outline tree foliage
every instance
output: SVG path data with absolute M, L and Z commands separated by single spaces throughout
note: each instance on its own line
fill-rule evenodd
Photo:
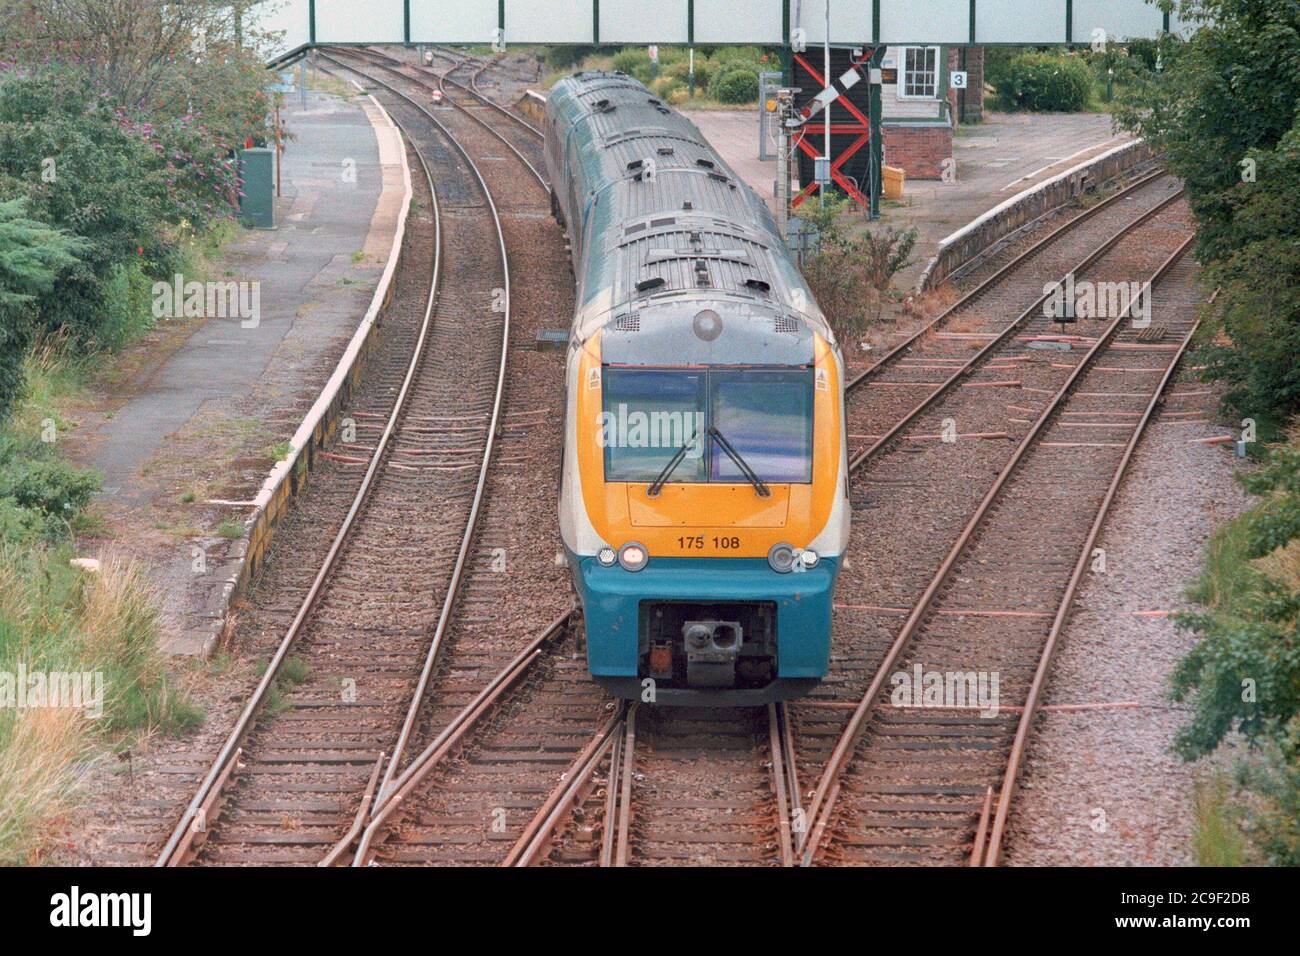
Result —
M 1197 636 L 1193 649 L 1175 666 L 1171 697 L 1192 702 L 1192 716 L 1176 736 L 1175 749 L 1188 760 L 1211 753 L 1230 733 L 1237 732 L 1259 745 L 1264 758 L 1249 767 L 1247 784 L 1268 798 L 1264 807 L 1250 818 L 1256 841 L 1276 863 L 1300 864 L 1300 818 L 1293 815 L 1300 806 L 1300 594 L 1294 576 L 1267 573 L 1254 562 L 1271 555 L 1284 555 L 1294 562 L 1294 555 L 1284 551 L 1300 540 L 1300 447 L 1283 447 L 1272 450 L 1265 466 L 1241 479 L 1249 491 L 1266 496 L 1262 503 L 1219 532 L 1220 540 L 1235 541 L 1218 560 L 1230 566 L 1218 573 L 1227 583 L 1212 596 L 1204 592 L 1193 596 L 1211 603 L 1205 610 L 1180 615 L 1179 624 Z
M 0 203 L 0 419 L 4 418 L 12 404 L 20 384 L 21 363 L 31 330 L 40 320 L 35 314 L 39 302 L 50 295 L 57 280 L 79 263 L 77 256 L 82 247 L 80 240 L 28 217 L 24 199 L 15 199 Z
M 0 202 L 8 211 L 9 253 L 19 256 L 21 230 L 46 229 L 47 251 L 63 247 L 73 258 L 57 261 L 57 284 L 21 285 L 21 275 L 0 269 L 0 301 L 22 302 L 18 311 L 0 305 L 0 419 L 16 392 L 23 345 L 38 331 L 68 332 L 75 344 L 117 348 L 131 331 L 147 326 L 148 315 L 131 315 L 150 279 L 168 277 L 181 266 L 187 242 L 234 214 L 240 198 L 236 151 L 248 138 L 264 136 L 270 108 L 259 36 L 242 28 L 240 15 L 247 2 L 178 4 L 163 0 L 11 0 L 0 5 Z M 55 235 L 74 240 L 74 246 L 60 246 Z
M 1208 282 L 1222 291 L 1208 315 L 1210 333 L 1220 332 L 1219 343 L 1206 350 L 1209 377 L 1228 382 L 1228 403 L 1247 416 L 1286 415 L 1300 409 L 1300 376 L 1295 355 L 1300 354 L 1300 202 L 1300 0 L 1186 0 L 1180 12 L 1199 26 L 1188 40 L 1162 39 L 1159 54 L 1164 70 L 1144 75 L 1116 112 L 1122 124 L 1144 136 L 1162 152 L 1170 169 L 1184 179 L 1198 223 L 1197 244 Z

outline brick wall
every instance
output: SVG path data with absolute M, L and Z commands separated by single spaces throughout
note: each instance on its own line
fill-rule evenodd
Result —
M 982 121 L 982 113 L 984 74 L 984 59 L 983 46 L 953 46 L 948 48 L 948 65 L 949 73 L 965 69 L 968 75 L 968 86 L 963 90 L 949 89 L 949 101 L 954 122 L 959 118 L 968 123 L 977 123 Z M 966 59 L 963 67 L 963 54 Z
M 926 124 L 886 124 L 882 126 L 883 137 L 884 161 L 886 165 L 902 168 L 909 179 L 941 179 L 943 170 L 943 161 L 952 157 L 953 131 L 946 123 Z

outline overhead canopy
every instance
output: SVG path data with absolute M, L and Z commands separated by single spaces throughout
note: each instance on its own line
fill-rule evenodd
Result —
M 363 0 L 265 0 L 247 13 L 262 29 L 281 32 L 277 53 L 315 44 L 404 43 L 523 44 L 820 44 L 825 37 L 825 0 Z M 831 0 L 830 40 L 835 45 L 973 43 L 1089 43 L 1103 35 L 1111 39 L 1153 38 L 1162 30 L 1184 31 L 1177 13 L 1165 15 L 1153 0 Z

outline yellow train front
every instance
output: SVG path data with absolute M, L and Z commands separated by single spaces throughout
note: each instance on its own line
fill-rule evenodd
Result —
M 825 675 L 829 659 L 833 587 L 850 529 L 842 362 L 834 338 L 779 236 L 767 206 L 731 172 L 691 123 L 622 73 L 585 72 L 557 83 L 548 100 L 546 157 L 556 213 L 568 230 L 578 290 L 567 361 L 566 441 L 559 508 L 562 539 L 584 613 L 589 670 L 597 681 L 621 696 L 669 704 L 757 705 L 805 693 Z

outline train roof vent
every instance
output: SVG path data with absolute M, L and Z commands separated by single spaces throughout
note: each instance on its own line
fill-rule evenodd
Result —
M 746 287 L 765 294 L 769 293 L 771 289 L 771 284 L 761 279 L 751 277 L 746 279 L 744 283 Z M 782 320 L 778 319 L 778 324 Z
M 614 326 L 617 331 L 632 333 L 640 331 L 639 313 L 631 313 L 617 316 L 614 321 Z
M 642 169 L 644 162 L 642 159 L 636 159 L 628 162 L 626 165 L 626 170 L 630 171 Z
M 594 104 L 593 108 L 596 112 L 603 113 L 612 112 L 616 107 L 607 99 L 601 99 Z
M 693 201 L 689 199 L 683 200 L 682 210 L 693 210 Z
M 715 163 L 710 160 L 703 158 L 697 158 L 696 164 L 707 169 L 715 169 Z
M 666 284 L 666 280 L 662 277 L 652 277 L 640 281 L 636 283 L 636 290 L 639 292 L 645 292 L 662 286 Z
M 673 147 L 669 146 L 662 146 L 657 148 L 658 155 L 664 156 L 673 155 L 675 151 Z
M 646 228 L 646 223 L 642 222 L 625 227 L 624 235 L 627 236 L 643 230 Z
M 676 217 L 664 217 L 650 220 L 649 225 L 652 228 L 664 226 L 676 225 Z
M 799 321 L 793 318 L 785 316 L 777 316 L 774 321 L 774 330 L 778 333 L 798 333 L 800 324 Z

